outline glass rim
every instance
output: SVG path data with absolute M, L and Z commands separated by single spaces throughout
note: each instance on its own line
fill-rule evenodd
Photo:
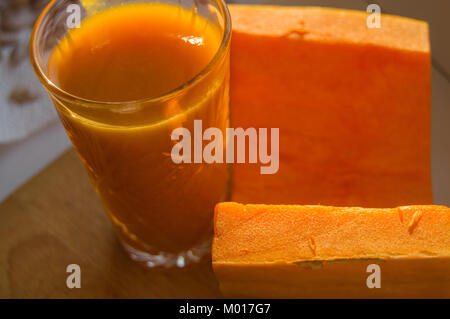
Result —
M 47 76 L 37 58 L 37 53 L 38 47 L 37 43 L 38 31 L 41 26 L 42 21 L 49 11 L 59 0 L 51 0 L 46 6 L 40 14 L 33 27 L 30 38 L 29 50 L 31 63 L 36 75 L 49 93 L 63 99 L 82 104 L 102 106 L 123 106 L 133 104 L 138 104 L 158 102 L 172 98 L 183 92 L 196 84 L 206 77 L 212 71 L 214 67 L 221 59 L 227 51 L 231 36 L 231 18 L 225 0 L 215 0 L 219 6 L 220 11 L 224 19 L 224 31 L 220 45 L 213 57 L 204 68 L 191 78 L 180 85 L 163 94 L 152 97 L 126 101 L 100 101 L 88 99 L 75 95 L 64 90 L 57 85 Z

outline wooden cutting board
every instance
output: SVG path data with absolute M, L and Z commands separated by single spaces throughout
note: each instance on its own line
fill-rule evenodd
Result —
M 0 205 L 0 298 L 211 298 L 222 297 L 212 270 L 210 260 L 206 260 L 200 264 L 183 269 L 147 269 L 130 260 L 123 250 L 115 236 L 112 226 L 90 181 L 75 151 L 71 149 L 13 194 Z M 65 267 L 70 264 L 78 264 L 81 269 L 81 288 L 67 289 L 66 282 L 68 274 Z

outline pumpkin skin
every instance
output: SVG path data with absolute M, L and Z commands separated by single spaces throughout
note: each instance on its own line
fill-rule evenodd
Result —
M 233 127 L 279 128 L 279 171 L 272 175 L 260 175 L 260 164 L 233 164 L 232 200 L 244 203 L 289 204 L 315 204 L 339 206 L 388 207 L 417 204 L 432 204 L 430 149 L 430 113 L 431 103 L 430 50 L 427 24 L 421 21 L 386 15 L 381 16 L 382 29 L 369 29 L 366 25 L 367 13 L 354 11 L 320 8 L 230 5 L 233 27 L 231 50 L 231 110 Z
M 236 203 L 218 203 L 215 209 L 215 232 L 212 251 L 213 268 L 225 297 L 266 298 L 450 298 L 450 208 L 430 205 L 378 209 L 347 207 L 284 205 L 244 205 Z M 378 264 L 381 270 L 381 288 L 369 289 L 366 284 L 367 277 L 371 275 L 367 270 L 369 264 Z

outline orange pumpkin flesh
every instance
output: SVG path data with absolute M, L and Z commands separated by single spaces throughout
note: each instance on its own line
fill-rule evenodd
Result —
M 380 29 L 369 29 L 366 24 L 367 14 L 353 11 L 319 8 L 252 6 L 230 5 L 233 27 L 231 51 L 231 106 L 233 127 L 278 127 L 280 131 L 279 171 L 273 175 L 261 175 L 259 164 L 233 164 L 232 200 L 245 203 L 286 204 L 315 204 L 341 206 L 383 207 L 417 204 L 432 204 L 430 168 L 430 53 L 427 23 L 399 17 L 382 15 Z
M 287 298 L 393 298 L 433 298 L 450 297 L 450 209 L 443 206 L 410 206 L 394 208 L 376 209 L 321 206 L 279 205 L 245 205 L 234 203 L 219 203 L 215 210 L 215 234 L 212 253 L 214 270 L 226 297 Z M 369 275 L 366 271 L 368 264 L 378 264 L 381 268 L 381 289 L 369 289 L 365 282 Z

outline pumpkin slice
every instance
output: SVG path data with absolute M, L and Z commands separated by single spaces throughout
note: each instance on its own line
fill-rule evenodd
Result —
M 430 52 L 428 26 L 425 22 L 382 14 L 380 29 L 368 29 L 367 24 L 368 14 L 362 12 L 321 8 L 230 5 L 233 27 L 231 50 L 231 107 L 233 127 L 279 128 L 279 171 L 272 175 L 260 175 L 260 164 L 237 164 L 233 166 L 232 200 L 244 203 L 287 204 L 315 204 L 341 206 L 388 207 L 415 204 L 432 204 L 430 168 Z
M 450 209 L 443 206 L 412 206 L 378 209 L 346 207 L 285 205 L 246 205 L 235 203 L 219 203 L 215 210 L 215 235 L 213 241 L 212 257 L 214 272 L 219 280 L 221 289 L 226 297 L 271 298 L 432 298 L 450 297 Z M 373 264 L 380 267 L 380 288 L 368 288 L 367 281 L 372 285 L 378 283 L 370 276 L 376 274 L 368 266 Z

